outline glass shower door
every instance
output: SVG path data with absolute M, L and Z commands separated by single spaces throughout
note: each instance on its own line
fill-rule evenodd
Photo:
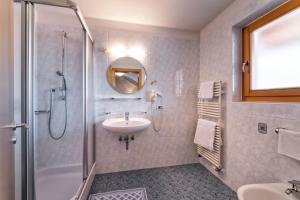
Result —
M 36 200 L 65 200 L 70 199 L 75 196 L 83 181 L 83 152 L 84 116 L 83 63 L 83 32 L 82 27 L 73 11 L 69 9 L 51 6 L 41 5 L 34 5 L 35 19 L 34 23 L 33 78 L 33 108 L 34 112 L 33 117 L 34 158 L 35 194 Z

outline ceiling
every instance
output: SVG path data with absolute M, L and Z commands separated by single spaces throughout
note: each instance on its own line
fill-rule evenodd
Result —
M 122 22 L 138 24 L 155 26 L 197 31 L 201 29 L 224 9 L 235 0 L 74 0 L 79 6 L 84 16 L 98 19 Z

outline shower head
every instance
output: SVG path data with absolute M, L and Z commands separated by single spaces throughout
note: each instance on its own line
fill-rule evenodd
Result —
M 58 76 L 62 76 L 63 77 L 64 76 L 63 72 L 59 71 L 56 71 L 56 73 Z
M 56 74 L 62 78 L 62 85 L 60 89 L 62 90 L 66 90 L 67 89 L 65 76 L 64 75 L 62 71 L 56 71 Z

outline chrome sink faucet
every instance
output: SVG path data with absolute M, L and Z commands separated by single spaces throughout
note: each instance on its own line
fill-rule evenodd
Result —
M 128 121 L 129 121 L 129 112 L 125 112 L 125 120 Z
M 295 192 L 300 192 L 300 188 L 299 190 L 300 186 L 300 181 L 294 180 L 290 181 L 287 182 L 291 184 L 292 184 L 292 188 L 290 188 L 286 189 L 285 193 L 288 195 L 289 195 Z

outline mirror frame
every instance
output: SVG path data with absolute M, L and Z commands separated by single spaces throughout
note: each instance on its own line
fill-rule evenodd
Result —
M 133 94 L 143 89 L 147 82 L 147 72 L 145 66 L 137 59 L 132 57 L 126 56 L 124 57 L 120 57 L 112 61 L 107 68 L 106 73 L 106 79 L 109 84 L 113 90 L 121 94 Z M 127 90 L 127 91 L 120 90 L 116 87 L 114 87 L 110 81 L 109 74 L 110 69 L 113 63 L 119 59 L 121 59 L 122 58 L 130 58 L 136 60 L 141 64 L 142 68 L 144 71 L 145 76 L 145 80 L 143 84 L 141 85 L 140 89 L 137 90 L 132 92 Z

